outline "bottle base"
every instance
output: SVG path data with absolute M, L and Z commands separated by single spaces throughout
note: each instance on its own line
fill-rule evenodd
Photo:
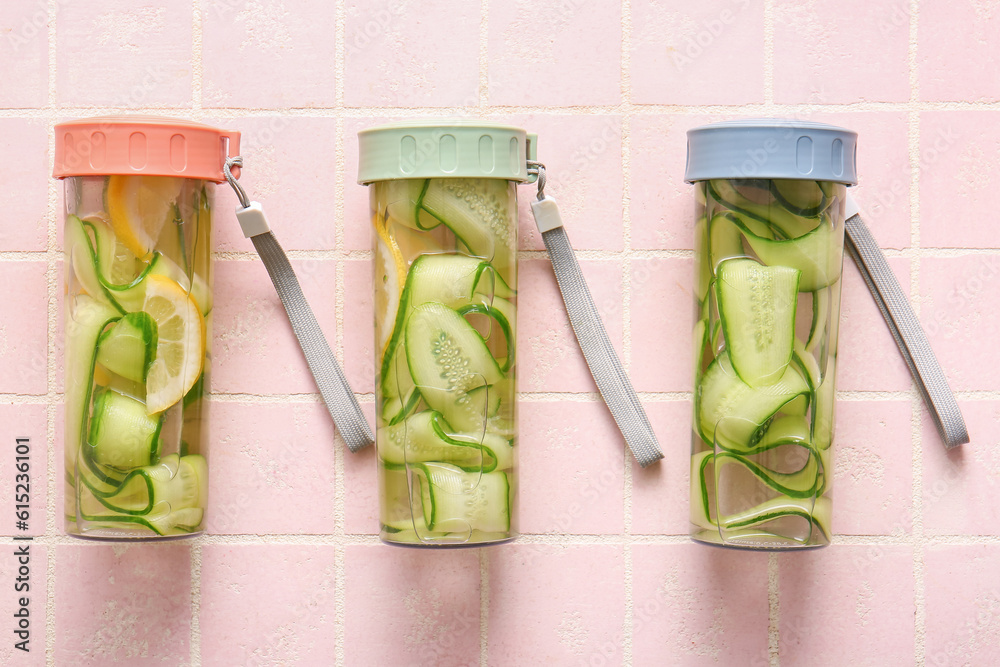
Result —
M 798 540 L 782 536 L 758 534 L 732 537 L 724 539 L 716 532 L 703 531 L 690 535 L 693 542 L 719 548 L 750 551 L 782 552 L 815 550 L 829 546 L 830 542 L 826 539 L 818 540 L 814 539 Z
M 397 532 L 388 532 L 384 530 L 378 535 L 382 543 L 390 546 L 419 549 L 464 549 L 486 547 L 510 543 L 516 540 L 519 535 L 513 534 L 493 537 L 484 535 L 462 540 L 458 538 L 437 537 L 430 539 L 421 539 L 413 531 Z
M 205 531 L 168 535 L 145 534 L 134 532 L 100 529 L 92 531 L 88 531 L 84 533 L 66 531 L 67 536 L 86 541 L 103 542 L 131 543 L 140 542 L 157 542 L 187 540 L 202 535 Z

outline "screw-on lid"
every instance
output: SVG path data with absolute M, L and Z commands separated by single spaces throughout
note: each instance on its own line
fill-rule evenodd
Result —
M 160 176 L 171 176 L 224 182 L 223 166 L 227 157 L 239 155 L 240 133 L 182 119 L 144 116 L 114 116 L 79 119 L 56 124 L 54 177 L 120 174 L 140 174 Z
M 535 160 L 536 136 L 521 128 L 482 121 L 439 119 L 427 119 L 383 125 L 359 131 L 359 165 L 358 182 L 362 184 L 385 180 L 444 177 L 469 177 L 492 178 L 522 182 L 535 180 L 527 172 L 526 160 Z
M 788 119 L 747 119 L 715 123 L 691 129 L 688 134 L 685 180 L 691 182 L 720 178 L 765 178 L 828 181 L 856 185 L 856 132 L 828 124 Z

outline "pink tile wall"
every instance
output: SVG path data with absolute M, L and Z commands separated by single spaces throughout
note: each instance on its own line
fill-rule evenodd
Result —
M 204 664 L 247 664 L 270 665 L 282 662 L 328 664 L 336 654 L 337 642 L 332 611 L 336 594 L 337 557 L 332 545 L 243 545 L 211 544 L 201 549 L 200 571 L 202 584 L 199 623 L 203 636 L 201 658 Z M 266 605 L 257 602 L 267 599 Z
M 779 558 L 778 576 L 781 601 L 779 628 L 781 658 L 792 664 L 857 664 L 869 661 L 898 665 L 914 663 L 915 621 L 913 615 L 900 610 L 914 607 L 913 548 L 908 545 L 844 545 L 834 549 L 827 549 L 806 560 L 788 554 Z
M 202 23 L 203 104 L 207 107 L 251 107 L 274 108 L 331 106 L 335 100 L 335 41 L 332 37 L 336 23 L 334 6 L 321 0 L 300 0 L 293 8 L 281 2 L 229 1 L 199 0 Z
M 632 101 L 637 104 L 686 104 L 691 105 L 760 103 L 764 101 L 764 53 L 761 47 L 764 37 L 764 15 L 762 6 L 756 3 L 714 0 L 693 6 L 680 0 L 641 0 L 631 6 L 632 31 L 630 36 L 632 73 Z
M 370 107 L 395 107 L 418 106 L 440 107 L 465 106 L 477 103 L 479 98 L 479 6 L 460 0 L 450 0 L 425 6 L 403 3 L 357 3 L 348 8 L 345 29 L 345 68 L 344 103 L 349 106 Z
M 55 659 L 60 664 L 88 665 L 127 664 L 132 665 L 183 664 L 190 659 L 191 626 L 193 622 L 191 602 L 191 543 L 166 543 L 155 545 L 94 544 L 86 542 L 71 542 L 55 547 L 55 570 L 63 575 L 57 578 L 54 591 L 56 632 Z
M 621 635 L 625 621 L 624 559 L 621 546 L 607 545 L 551 545 L 517 544 L 491 554 L 489 567 L 490 595 L 487 664 L 492 665 L 527 664 L 536 661 L 555 664 L 587 664 L 592 660 L 603 660 L 610 664 L 622 662 Z M 579 584 L 584 580 L 590 582 L 585 587 Z
M 633 664 L 658 664 L 699 665 L 768 663 L 767 557 L 761 554 L 708 550 L 692 543 L 655 545 L 643 544 L 633 547 L 632 608 Z
M 0 664 L 9 665 L 728 665 L 1000 665 L 1000 579 L 997 574 L 1000 487 L 1000 386 L 992 353 L 1000 336 L 1000 231 L 992 211 L 1000 155 L 999 10 L 984 2 L 788 2 L 633 0 L 629 2 L 217 0 L 3 2 L 0 8 L 0 283 L 8 287 L 0 304 L 0 466 L 0 536 L 31 536 L 31 653 L 0 644 Z M 52 180 L 51 125 L 62 119 L 123 111 L 188 117 L 243 131 L 244 185 L 262 203 L 369 421 L 374 422 L 371 245 L 367 188 L 356 184 L 358 130 L 414 116 L 486 118 L 520 125 L 539 135 L 538 150 L 607 330 L 642 398 L 666 458 L 644 470 L 634 463 L 585 366 L 528 207 L 535 186 L 519 186 L 520 540 L 504 547 L 431 553 L 379 545 L 374 450 L 349 454 L 336 434 L 263 267 L 234 219 L 235 197 L 226 185 L 216 191 L 210 510 L 206 535 L 181 543 L 121 545 L 77 541 L 62 534 L 63 368 L 62 188 Z M 834 460 L 834 546 L 819 552 L 773 556 L 708 549 L 687 540 L 692 383 L 690 341 L 694 188 L 683 182 L 685 131 L 706 122 L 763 115 L 836 123 L 859 131 L 859 184 L 852 192 L 924 325 L 966 417 L 972 444 L 946 453 L 878 311 L 850 260 L 844 271 Z M 32 438 L 31 528 L 19 532 L 13 524 L 14 437 Z M 14 614 L 15 561 L 0 558 L 0 611 Z
M 863 101 L 900 102 L 910 98 L 910 87 L 906 64 L 909 38 L 908 20 L 899 4 L 889 0 L 879 1 L 851 0 L 835 4 L 823 3 L 782 3 L 775 8 L 774 57 L 774 85 L 775 101 L 781 103 L 810 102 L 820 104 L 850 103 Z M 866 76 L 871 71 L 878 71 L 880 76 Z M 850 40 L 850 45 L 844 49 L 844 40 Z
M 193 1 L 154 2 L 137 5 L 126 0 L 116 0 L 98 4 L 66 3 L 56 12 L 55 28 L 56 82 L 56 101 L 67 106 L 101 105 L 136 110 L 151 107 L 187 108 L 192 102 L 193 64 L 191 55 L 193 46 Z
M 393 549 L 371 545 L 352 545 L 345 548 L 343 559 L 346 582 L 344 589 L 344 664 L 473 664 L 478 661 L 481 607 L 480 558 L 475 550 L 459 550 L 435 554 L 411 549 Z

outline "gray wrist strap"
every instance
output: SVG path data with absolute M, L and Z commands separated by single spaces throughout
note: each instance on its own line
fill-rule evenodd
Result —
M 642 405 L 609 339 L 561 220 L 555 200 L 544 195 L 544 166 L 531 162 L 532 168 L 539 169 L 539 198 L 531 203 L 532 212 L 550 257 L 554 273 L 566 307 L 570 322 L 586 361 L 597 386 L 624 438 L 639 464 L 644 468 L 663 457 L 655 435 Z
M 595 382 L 611 413 L 640 466 L 645 467 L 664 457 L 640 401 L 635 392 L 609 339 L 564 228 L 558 227 L 542 233 L 571 325 Z
M 351 452 L 356 452 L 374 443 L 374 437 L 360 406 L 329 346 L 312 310 L 309 305 L 287 257 L 268 225 L 259 203 L 248 201 L 246 194 L 230 173 L 230 165 L 240 166 L 243 161 L 239 158 L 230 158 L 225 169 L 227 179 L 237 192 L 241 205 L 235 212 L 246 237 L 251 239 L 267 270 L 288 317 L 322 397 L 341 435 Z
M 355 452 L 373 443 L 374 439 L 372 432 L 341 368 L 337 362 L 305 297 L 288 259 L 272 232 L 267 232 L 250 237 L 267 270 L 285 310 L 324 401 L 339 431 L 350 451 Z
M 846 234 L 845 247 L 858 266 L 891 332 L 947 447 L 951 448 L 969 442 L 966 424 L 945 376 L 918 320 L 880 248 L 861 218 L 852 200 L 848 196 L 848 218 L 845 224 Z

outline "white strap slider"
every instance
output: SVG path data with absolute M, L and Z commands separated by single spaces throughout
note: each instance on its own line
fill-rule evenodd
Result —
M 844 219 L 846 220 L 851 218 L 860 213 L 861 211 L 859 206 L 849 192 L 846 198 Z
M 552 196 L 544 195 L 542 199 L 536 199 L 531 202 L 531 208 L 538 229 L 541 234 L 563 226 L 556 200 Z
M 260 203 L 251 201 L 247 207 L 241 207 L 236 209 L 236 215 L 242 230 L 246 239 L 271 231 Z

